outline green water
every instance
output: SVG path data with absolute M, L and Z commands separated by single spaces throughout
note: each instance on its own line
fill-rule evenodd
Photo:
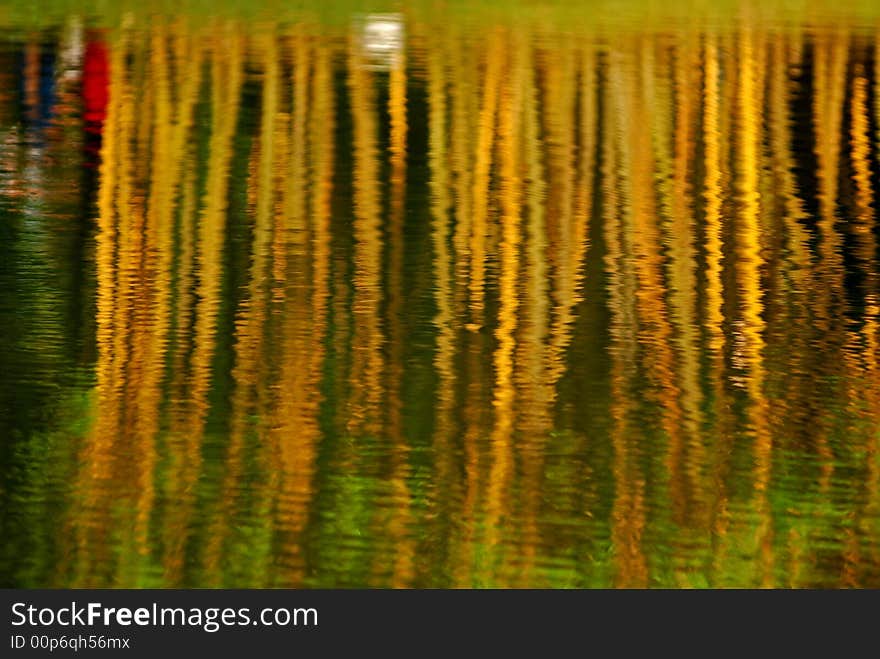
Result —
M 0 584 L 17 587 L 880 587 L 880 282 L 875 191 L 880 190 L 880 32 L 868 4 L 748 6 L 646 8 L 605 2 L 592 11 L 556 3 L 473 10 L 454 5 L 242 9 L 231 4 L 215 15 L 196 4 L 174 15 L 156 5 L 116 9 L 56 2 L 39 15 L 14 2 L 0 16 L 0 239 Z

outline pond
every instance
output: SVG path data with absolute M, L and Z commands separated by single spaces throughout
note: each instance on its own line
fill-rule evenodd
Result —
M 880 177 L 880 12 L 848 7 L 767 13 L 744 1 L 710 14 L 640 9 L 602 1 L 594 12 L 557 3 L 474 9 L 440 3 L 307 10 L 122 11 L 110 16 L 60 3 L 38 18 L 14 3 L 0 20 L 0 581 L 13 587 L 669 587 L 880 587 L 880 236 L 876 211 Z

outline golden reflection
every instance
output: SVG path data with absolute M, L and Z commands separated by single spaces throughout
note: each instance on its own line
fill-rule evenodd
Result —
M 689 544 L 699 547 L 699 539 L 706 529 L 705 515 L 706 483 L 703 477 L 706 461 L 704 439 L 701 434 L 703 400 L 699 382 L 699 324 L 695 294 L 697 288 L 695 222 L 692 210 L 695 206 L 690 175 L 694 167 L 695 95 L 691 91 L 699 87 L 695 76 L 699 52 L 692 36 L 682 35 L 674 55 L 674 79 L 675 117 L 670 208 L 672 215 L 667 224 L 670 245 L 667 269 L 670 286 L 670 314 L 676 328 L 676 343 L 678 350 L 677 379 L 681 394 L 682 429 L 674 434 L 670 443 L 668 459 L 673 487 L 674 514 L 678 523 L 694 538 Z M 679 576 L 682 584 L 687 585 L 687 575 L 692 569 L 692 557 L 682 555 Z
M 325 47 L 312 47 L 303 35 L 295 34 L 293 38 L 292 128 L 280 120 L 276 127 L 278 149 L 288 149 L 288 153 L 279 153 L 279 161 L 287 161 L 300 180 L 285 181 L 285 168 L 276 166 L 275 188 L 279 195 L 309 195 L 283 206 L 274 226 L 273 268 L 278 290 L 274 297 L 282 302 L 281 344 L 277 352 L 281 357 L 277 386 L 271 401 L 266 471 L 278 469 L 277 492 L 268 494 L 275 499 L 275 528 L 279 565 L 270 583 L 285 587 L 301 586 L 305 577 L 304 534 L 308 518 L 307 512 L 313 496 L 314 463 L 319 436 L 318 407 L 321 399 L 316 390 L 320 379 L 328 295 L 329 217 L 328 196 L 332 189 L 333 160 L 328 142 L 335 125 L 332 89 L 329 85 L 327 52 Z M 286 140 L 287 130 L 293 130 L 293 138 Z M 277 117 L 287 116 L 282 110 Z
M 384 415 L 381 405 L 384 396 L 382 381 L 385 368 L 383 351 L 385 346 L 384 328 L 381 317 L 383 257 L 381 203 L 379 186 L 380 166 L 378 147 L 377 92 L 374 77 L 362 60 L 357 44 L 353 40 L 349 47 L 348 64 L 348 85 L 352 101 L 354 144 L 354 234 L 355 248 L 353 280 L 354 284 L 354 301 L 352 307 L 355 322 L 353 344 L 352 386 L 357 392 L 352 403 L 348 424 L 352 434 L 377 435 L 384 424 Z
M 204 46 L 200 35 L 190 40 L 180 26 L 176 26 L 174 43 L 175 61 L 187 61 L 187 66 L 181 66 L 178 72 L 177 87 L 180 101 L 173 140 L 168 155 L 175 160 L 175 176 L 182 188 L 178 231 L 179 249 L 176 271 L 174 352 L 172 359 L 174 377 L 171 386 L 178 396 L 187 389 L 185 361 L 191 345 L 191 326 L 194 302 L 191 292 L 194 280 L 194 240 L 196 217 L 196 189 L 191 148 L 187 145 L 193 121 L 193 111 L 202 82 L 202 61 Z M 193 488 L 198 476 L 198 440 L 189 435 L 189 410 L 187 405 L 182 404 L 171 410 L 168 443 L 174 447 L 169 469 L 169 495 L 178 503 L 169 510 L 163 536 L 165 551 L 163 563 L 166 576 L 173 580 L 181 580 L 186 541 L 193 503 Z M 173 228 L 173 205 L 172 201 L 171 222 Z M 174 189 L 169 196 L 173 199 Z
M 444 533 L 448 517 L 455 515 L 460 504 L 462 488 L 457 478 L 456 441 L 456 426 L 452 418 L 456 402 L 456 376 L 455 361 L 457 345 L 457 334 L 455 328 L 455 284 L 453 268 L 451 217 L 452 206 L 450 141 L 447 117 L 450 105 L 450 91 L 449 66 L 446 60 L 447 52 L 440 39 L 430 39 L 427 55 L 428 96 L 429 104 L 429 165 L 431 173 L 431 220 L 433 256 L 432 267 L 434 299 L 437 311 L 432 323 L 436 328 L 436 346 L 433 362 L 437 375 L 436 425 L 432 442 L 432 450 L 435 464 L 433 472 L 434 483 L 448 483 L 442 490 L 435 485 L 431 489 L 432 493 L 442 493 L 437 505 L 438 519 L 432 526 L 432 532 L 438 534 Z
M 388 288 L 389 368 L 388 435 L 393 447 L 391 451 L 391 496 L 396 505 L 387 524 L 388 537 L 393 544 L 394 558 L 390 583 L 392 587 L 406 587 L 412 584 L 414 576 L 415 543 L 410 530 L 412 525 L 411 506 L 411 493 L 408 485 L 410 452 L 403 426 L 403 385 L 405 340 L 403 311 L 404 285 L 403 261 L 405 249 L 404 225 L 406 174 L 407 107 L 406 91 L 407 79 L 406 60 L 402 52 L 394 55 L 390 66 L 388 111 L 390 127 L 389 147 L 391 196 L 390 203 L 388 239 L 390 243 Z M 381 556 L 376 567 L 382 569 L 388 562 L 387 557 Z
M 84 468 L 79 476 L 81 497 L 79 505 L 82 515 L 69 520 L 74 544 L 66 553 L 72 565 L 63 567 L 71 572 L 70 583 L 85 587 L 99 583 L 93 575 L 97 568 L 96 561 L 106 560 L 105 545 L 95 541 L 95 521 L 88 519 L 93 514 L 98 520 L 107 513 L 100 491 L 112 468 L 112 445 L 120 423 L 119 388 L 114 356 L 115 334 L 119 333 L 114 311 L 117 288 L 116 254 L 119 235 L 116 218 L 116 201 L 122 144 L 128 139 L 121 121 L 124 78 L 122 74 L 127 42 L 123 35 L 112 50 L 111 64 L 118 73 L 111 81 L 102 148 L 101 175 L 102 184 L 98 197 L 98 229 L 96 253 L 97 284 L 96 303 L 97 310 L 96 333 L 98 356 L 96 367 L 96 393 L 97 419 L 82 448 Z
M 123 423 L 139 418 L 133 413 L 144 369 L 154 368 L 145 358 L 142 341 L 150 328 L 149 320 L 144 317 L 145 301 L 142 296 L 149 296 L 149 282 L 139 279 L 139 268 L 144 246 L 144 213 L 143 194 L 139 189 L 144 167 L 145 143 L 151 127 L 149 107 L 151 84 L 138 88 L 130 78 L 121 92 L 120 127 L 125 138 L 120 141 L 120 174 L 116 210 L 118 219 L 117 286 L 114 316 L 119 325 L 113 348 L 118 397 L 115 403 L 121 406 Z M 137 550 L 137 540 L 131 533 L 139 527 L 136 519 L 132 519 L 131 507 L 141 495 L 131 491 L 129 484 L 141 481 L 139 470 L 145 466 L 141 460 L 148 450 L 135 427 L 135 433 L 122 432 L 114 438 L 116 446 L 133 458 L 121 464 L 117 454 L 108 489 L 127 502 L 125 518 L 128 523 L 120 542 L 124 552 L 122 560 L 108 566 L 111 570 L 108 575 L 115 582 L 117 578 L 116 572 Z M 132 48 L 133 69 L 142 65 L 146 55 L 145 48 Z M 147 100 L 148 110 L 136 114 L 145 121 L 135 121 L 135 108 L 141 100 Z
M 840 234 L 836 227 L 837 217 L 839 157 L 840 153 L 840 134 L 844 105 L 847 59 L 847 36 L 838 32 L 823 32 L 814 37 L 813 51 L 815 84 L 814 117 L 820 213 L 820 245 L 819 250 L 823 295 L 828 297 L 829 310 L 837 309 L 842 301 L 842 277 L 840 241 Z M 819 316 L 823 327 L 829 327 L 836 316 Z
M 219 569 L 224 546 L 231 531 L 230 521 L 235 522 L 248 513 L 239 508 L 237 483 L 244 477 L 246 443 L 250 432 L 255 432 L 262 445 L 263 429 L 261 423 L 255 428 L 245 420 L 251 415 L 259 414 L 261 387 L 256 386 L 262 375 L 261 354 L 264 348 L 263 337 L 267 303 L 264 288 L 270 266 L 271 252 L 270 248 L 277 185 L 275 185 L 276 157 L 275 131 L 279 100 L 278 41 L 272 31 L 268 30 L 256 36 L 255 49 L 262 59 L 263 79 L 259 136 L 253 147 L 252 161 L 256 159 L 256 166 L 250 165 L 249 190 L 255 190 L 255 201 L 248 290 L 236 312 L 235 364 L 232 370 L 233 386 L 229 435 L 224 457 L 223 474 L 214 522 L 205 548 L 204 578 L 212 585 L 219 586 L 223 571 Z M 254 504 L 264 517 L 267 512 L 260 510 L 271 490 L 262 490 L 255 493 L 261 502 Z M 275 483 L 278 469 L 272 468 L 269 472 L 269 488 Z M 259 570 L 263 567 L 259 561 L 252 565 L 238 568 Z M 255 575 L 251 582 L 265 584 L 264 577 Z
M 876 241 L 874 235 L 873 196 L 871 176 L 870 157 L 871 144 L 870 139 L 868 105 L 867 101 L 868 83 L 860 66 L 853 80 L 851 98 L 851 135 L 853 178 L 855 185 L 854 205 L 855 215 L 851 230 L 855 235 L 856 246 L 854 250 L 859 261 L 859 266 L 865 276 L 865 287 L 869 297 L 875 293 L 876 277 L 873 271 L 874 261 L 876 257 Z
M 473 201 L 471 195 L 473 175 L 472 156 L 472 145 L 476 136 L 477 96 L 477 69 L 471 65 L 476 54 L 474 47 L 452 28 L 443 43 L 443 51 L 449 55 L 452 75 L 449 83 L 451 101 L 449 130 L 451 137 L 450 149 L 452 182 L 454 197 L 454 229 L 453 242 L 455 254 L 456 306 L 462 304 L 467 295 L 468 273 Z
M 498 94 L 503 54 L 500 35 L 496 33 L 492 39 L 485 55 L 486 63 L 483 78 L 482 94 L 472 176 L 473 183 L 471 224 L 469 281 L 471 322 L 470 328 L 475 329 L 482 327 L 483 321 L 486 252 L 485 245 L 487 236 L 490 192 L 489 183 L 496 130 L 496 111 L 498 104 Z
M 718 434 L 724 431 L 722 410 L 729 404 L 725 394 L 725 359 L 726 337 L 725 333 L 724 228 L 724 212 L 725 169 L 723 165 L 722 122 L 725 107 L 721 76 L 725 73 L 722 46 L 716 35 L 707 35 L 704 46 L 703 121 L 703 134 L 705 175 L 703 180 L 704 192 L 705 233 L 704 244 L 706 263 L 704 294 L 704 327 L 706 332 L 711 385 L 708 395 L 712 397 L 714 418 L 709 430 Z M 709 497 L 711 525 L 715 539 L 711 545 L 716 558 L 723 558 L 721 550 L 726 532 L 728 496 L 723 484 L 725 460 L 717 458 L 711 471 L 719 490 Z M 715 441 L 714 447 L 725 447 L 725 442 Z
M 848 368 L 863 376 L 853 381 L 848 392 L 851 413 L 854 421 L 850 426 L 849 435 L 865 454 L 866 464 L 863 494 L 853 525 L 848 531 L 844 556 L 843 578 L 846 587 L 868 587 L 870 582 L 860 572 L 865 554 L 872 562 L 878 559 L 877 542 L 862 542 L 861 536 L 870 537 L 870 521 L 877 513 L 878 462 L 877 457 L 877 433 L 870 430 L 880 413 L 877 394 L 878 382 L 876 335 L 877 337 L 877 278 L 875 267 L 877 244 L 874 233 L 873 194 L 870 160 L 870 111 L 868 103 L 868 83 L 863 66 L 859 64 L 856 68 L 850 96 L 850 142 L 855 214 L 850 229 L 854 239 L 854 250 L 859 269 L 863 274 L 865 314 L 862 332 L 849 331 L 845 356 Z M 868 434 L 864 435 L 863 420 L 868 420 Z
M 618 51 L 611 54 L 607 68 L 608 86 L 603 114 L 609 123 L 602 130 L 608 137 L 604 158 L 607 164 L 609 188 L 616 191 L 605 200 L 607 211 L 604 219 L 612 288 L 610 304 L 612 315 L 612 372 L 611 377 L 613 465 L 615 488 L 611 535 L 615 561 L 615 587 L 643 587 L 647 585 L 648 567 L 642 544 L 645 522 L 645 478 L 639 466 L 640 451 L 633 427 L 634 400 L 630 393 L 635 383 L 639 331 L 637 314 L 646 297 L 639 298 L 637 291 L 648 289 L 653 283 L 641 281 L 647 275 L 657 277 L 657 260 L 639 253 L 645 243 L 639 244 L 640 227 L 653 213 L 653 206 L 645 194 L 637 195 L 638 186 L 645 183 L 650 174 L 645 162 L 650 153 L 650 144 L 644 145 L 643 128 L 636 121 L 640 108 L 631 108 L 642 100 L 635 92 L 639 69 L 638 50 L 634 54 Z
M 552 385 L 562 376 L 564 369 L 564 353 L 570 341 L 574 307 L 579 300 L 580 267 L 586 247 L 587 217 L 582 211 L 575 216 L 575 146 L 574 137 L 578 124 L 576 114 L 576 64 L 574 47 L 565 39 L 558 49 L 544 53 L 544 69 L 540 71 L 546 76 L 543 117 L 545 125 L 548 161 L 546 185 L 546 230 L 549 241 L 551 268 L 551 294 L 554 301 L 552 326 L 550 332 L 552 350 L 549 357 L 549 377 Z
M 848 53 L 848 35 L 839 30 L 821 32 L 814 37 L 813 51 L 815 86 L 813 113 L 816 148 L 819 210 L 819 227 L 818 265 L 815 272 L 817 279 L 814 285 L 817 289 L 819 303 L 816 307 L 816 325 L 823 332 L 818 344 L 833 349 L 838 348 L 840 339 L 840 321 L 844 315 L 845 305 L 842 234 L 838 227 L 838 185 L 841 144 L 839 134 L 842 128 Z M 822 460 L 822 489 L 829 489 L 833 470 L 833 454 L 827 442 L 827 427 L 818 426 L 817 444 Z
M 757 538 L 761 572 L 757 583 L 772 587 L 772 520 L 767 492 L 771 475 L 772 439 L 768 425 L 768 405 L 764 390 L 764 329 L 761 272 L 764 262 L 761 252 L 761 199 L 759 189 L 759 158 L 763 80 L 763 43 L 755 44 L 755 36 L 747 26 L 741 33 L 738 48 L 740 63 L 738 74 L 739 95 L 738 114 L 737 174 L 740 209 L 738 218 L 736 267 L 739 281 L 741 320 L 738 336 L 737 356 L 742 360 L 742 369 L 747 370 L 746 387 L 749 399 L 749 430 L 754 438 L 754 487 L 758 520 Z
M 521 176 L 519 136 L 520 132 L 519 113 L 522 85 L 517 75 L 522 69 L 519 58 L 514 58 L 504 86 L 500 89 L 499 122 L 500 182 L 502 235 L 500 248 L 499 303 L 497 328 L 495 334 L 498 344 L 493 356 L 494 375 L 493 402 L 495 417 L 490 439 L 491 464 L 488 475 L 487 510 L 486 527 L 488 531 L 487 546 L 494 549 L 501 540 L 499 536 L 499 522 L 505 515 L 510 496 L 508 489 L 513 469 L 512 435 L 516 394 L 514 383 L 514 356 L 516 349 L 515 335 L 518 317 L 519 295 L 519 267 L 521 196 Z M 496 549 L 498 563 L 504 563 L 504 552 Z M 503 43 L 509 52 L 508 39 L 506 34 Z
M 533 49 L 520 33 L 514 45 L 517 58 L 515 65 L 521 68 L 521 149 L 523 161 L 522 200 L 520 206 L 524 219 L 522 230 L 523 258 L 519 327 L 520 332 L 515 355 L 515 376 L 520 398 L 533 402 L 518 407 L 517 427 L 523 432 L 516 446 L 517 459 L 522 465 L 522 508 L 523 526 L 520 539 L 522 556 L 519 577 L 512 585 L 523 586 L 534 583 L 540 578 L 537 574 L 537 548 L 540 542 L 541 493 L 545 464 L 544 456 L 549 434 L 553 426 L 552 411 L 554 388 L 548 377 L 548 337 L 550 324 L 548 270 L 548 250 L 543 199 L 546 188 L 541 148 L 536 77 L 532 67 L 527 65 L 535 56 Z M 596 117 L 584 112 L 584 126 L 587 131 L 595 127 L 587 124 Z M 585 144 L 592 135 L 584 135 Z M 584 199 L 584 214 L 588 202 Z M 582 190 L 584 197 L 590 192 Z

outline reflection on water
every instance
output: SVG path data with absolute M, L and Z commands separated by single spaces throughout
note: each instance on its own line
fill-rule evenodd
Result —
M 783 28 L 742 18 L 725 29 L 560 30 L 527 20 L 480 27 L 394 14 L 367 14 L 341 27 L 314 22 L 154 21 L 98 30 L 82 19 L 31 32 L 10 31 L 0 53 L 0 429 L 2 433 L 2 582 L 14 586 L 603 586 L 880 586 L 880 289 L 874 192 L 880 177 L 880 36 L 855 27 Z

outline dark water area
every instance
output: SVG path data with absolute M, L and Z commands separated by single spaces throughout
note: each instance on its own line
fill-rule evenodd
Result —
M 880 31 L 857 23 L 781 25 L 741 17 L 724 26 L 666 26 L 612 31 L 524 19 L 471 26 L 404 13 L 355 15 L 334 25 L 308 20 L 129 20 L 104 28 L 85 18 L 0 33 L 0 581 L 13 587 L 880 587 L 880 285 L 876 191 L 880 185 Z

